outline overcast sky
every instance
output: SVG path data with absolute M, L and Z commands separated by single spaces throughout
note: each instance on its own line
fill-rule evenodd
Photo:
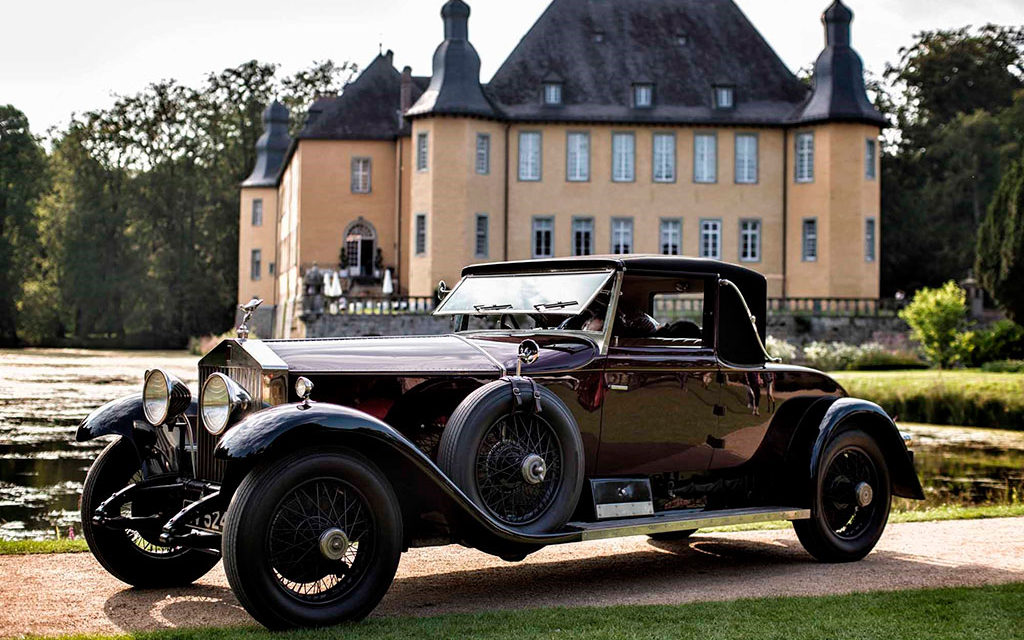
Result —
M 351 60 L 364 67 L 377 53 L 379 43 L 395 52 L 395 66 L 411 65 L 417 75 L 429 75 L 432 54 L 442 37 L 441 0 L 99 0 L 88 2 L 62 0 L 4 1 L 0 21 L 0 104 L 10 103 L 26 112 L 36 133 L 66 121 L 71 112 L 109 106 L 113 93 L 129 94 L 158 79 L 174 78 L 186 83 L 199 83 L 203 75 L 253 58 L 280 63 L 286 73 L 306 66 L 315 59 Z M 988 23 L 1024 24 L 1024 0 L 846 0 L 855 13 L 853 39 L 869 70 L 879 72 L 919 30 Z M 735 0 L 793 71 L 813 61 L 824 43 L 819 16 L 830 0 Z M 549 0 L 467 0 L 471 6 L 470 38 L 483 60 L 482 78 L 487 81 L 547 5 Z

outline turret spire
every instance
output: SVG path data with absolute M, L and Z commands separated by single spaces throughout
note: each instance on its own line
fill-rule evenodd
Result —
M 264 133 L 259 139 L 256 146 L 257 152 L 256 162 L 253 172 L 243 183 L 243 187 L 275 186 L 277 177 L 291 142 L 288 132 L 289 124 L 289 111 L 280 101 L 274 100 L 268 106 L 263 114 Z

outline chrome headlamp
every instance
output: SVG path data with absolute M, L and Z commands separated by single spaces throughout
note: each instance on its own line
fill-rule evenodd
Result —
M 158 426 L 183 413 L 189 406 L 191 402 L 191 393 L 186 384 L 176 377 L 159 369 L 154 369 L 146 373 L 143 391 L 143 411 L 148 422 L 154 426 Z
M 236 412 L 247 410 L 252 403 L 252 399 L 248 392 L 226 375 L 219 373 L 213 373 L 204 383 L 201 395 L 200 410 L 205 428 L 213 435 L 218 435 L 224 432 Z

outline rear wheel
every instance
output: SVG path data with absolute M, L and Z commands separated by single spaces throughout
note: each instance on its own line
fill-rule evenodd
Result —
M 268 628 L 321 627 L 364 618 L 380 602 L 393 580 L 402 550 L 403 534 L 400 506 L 389 482 L 373 463 L 354 453 L 340 450 L 327 452 L 301 451 L 254 470 L 245 478 L 233 496 L 226 519 L 223 543 L 225 570 L 232 589 L 249 614 Z
M 875 440 L 861 430 L 849 430 L 839 434 L 825 447 L 814 484 L 810 519 L 794 521 L 794 528 L 804 548 L 817 559 L 824 562 L 846 562 L 859 560 L 868 554 L 878 542 L 887 523 L 891 501 L 890 477 L 884 457 Z
M 92 524 L 92 517 L 97 507 L 116 492 L 142 479 L 140 463 L 131 442 L 119 438 L 110 444 L 101 452 L 88 472 L 83 488 L 81 504 L 81 516 L 83 533 L 92 553 L 106 570 L 121 581 L 137 587 L 162 587 L 187 585 L 206 574 L 219 560 L 217 555 L 180 547 L 167 547 L 159 544 L 156 535 L 127 529 L 112 529 Z M 159 513 L 160 509 L 144 504 L 136 504 L 129 502 L 121 508 L 124 516 L 147 516 Z

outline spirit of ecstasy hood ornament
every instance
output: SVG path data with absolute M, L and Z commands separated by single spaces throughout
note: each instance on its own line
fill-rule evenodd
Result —
M 257 308 L 262 304 L 263 300 L 258 298 L 253 298 L 247 303 L 238 307 L 243 312 L 243 316 L 241 322 L 236 331 L 238 339 L 244 340 L 248 338 L 250 331 L 248 324 Z

